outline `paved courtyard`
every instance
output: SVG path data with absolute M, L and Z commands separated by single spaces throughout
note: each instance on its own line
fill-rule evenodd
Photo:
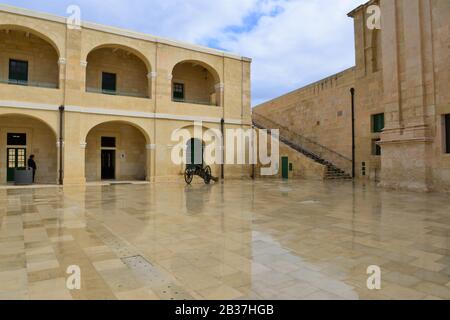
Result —
M 450 299 L 450 198 L 448 194 L 420 194 L 379 190 L 371 185 L 301 181 L 229 181 L 224 184 L 187 186 L 175 183 L 155 184 L 0 190 L 0 299 L 439 299 Z M 367 290 L 367 268 L 371 265 L 379 265 L 382 271 L 382 290 Z M 71 264 L 81 267 L 81 290 L 69 290 L 66 285 L 67 269 Z

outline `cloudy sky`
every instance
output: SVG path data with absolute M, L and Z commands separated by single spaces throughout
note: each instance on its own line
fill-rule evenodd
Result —
M 233 52 L 253 59 L 252 71 L 253 106 L 347 68 L 354 65 L 353 21 L 345 15 L 366 0 L 107 0 L 1 0 L 2 3 L 60 15 L 66 15 L 66 8 L 72 4 L 79 5 L 82 11 L 82 20 L 105 24 L 198 44 Z

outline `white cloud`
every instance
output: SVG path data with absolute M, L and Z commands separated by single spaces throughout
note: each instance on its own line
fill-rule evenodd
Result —
M 249 32 L 236 37 L 228 34 L 222 34 L 219 42 L 222 47 L 238 52 L 253 58 L 253 98 L 255 105 L 297 88 L 352 66 L 354 61 L 353 20 L 345 16 L 349 11 L 364 1 L 358 0 L 340 0 L 336 1 L 322 0 L 316 1 L 285 1 L 281 4 L 285 11 L 274 17 L 263 17 L 255 28 Z

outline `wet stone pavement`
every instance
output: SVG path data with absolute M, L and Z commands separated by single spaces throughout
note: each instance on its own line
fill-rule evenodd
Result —
M 372 185 L 355 184 L 351 182 L 267 181 L 228 181 L 223 184 L 186 186 L 180 183 L 102 186 L 0 190 L 0 299 L 322 299 L 450 299 L 450 198 L 448 194 L 422 194 L 381 190 Z M 381 290 L 368 290 L 367 285 L 367 268 L 372 265 L 381 267 Z M 81 290 L 68 290 L 66 268 L 74 265 L 81 269 Z

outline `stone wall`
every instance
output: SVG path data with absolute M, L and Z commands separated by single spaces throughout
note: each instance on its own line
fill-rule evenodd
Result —
M 437 190 L 450 191 L 450 160 L 443 147 L 444 134 L 442 117 L 450 112 L 449 76 L 450 71 L 449 48 L 449 29 L 450 3 L 444 0 L 423 1 L 412 0 L 410 1 L 382 1 L 383 27 L 390 32 L 382 32 L 383 66 L 384 70 L 383 79 L 384 90 L 383 94 L 387 123 L 382 135 L 382 185 L 389 188 L 405 188 L 421 191 Z
M 279 152 L 280 154 L 278 171 L 276 175 L 272 176 L 261 176 L 261 168 L 269 166 L 264 166 L 259 163 L 255 167 L 255 177 L 262 178 L 282 178 L 281 158 L 288 157 L 289 163 L 292 164 L 292 171 L 289 172 L 289 178 L 297 179 L 320 180 L 324 180 L 326 173 L 326 166 L 320 164 L 307 157 L 293 149 L 289 146 L 281 142 L 280 141 L 279 148 Z
M 348 14 L 354 19 L 356 64 L 353 68 L 258 106 L 254 110 L 254 117 L 261 115 L 346 156 L 351 156 L 351 109 L 350 88 L 355 89 L 355 155 L 356 177 L 380 181 L 381 186 L 421 191 L 437 190 L 450 191 L 450 158 L 444 149 L 445 132 L 443 117 L 450 112 L 449 67 L 449 29 L 450 3 L 444 0 L 418 1 L 384 0 L 378 1 L 372 0 Z M 366 10 L 369 5 L 379 5 L 381 9 L 382 30 L 370 30 L 366 24 L 368 17 Z M 382 133 L 373 132 L 372 116 L 381 113 L 385 113 L 385 127 Z M 380 140 L 381 156 L 376 156 L 373 152 L 375 140 Z
M 289 128 L 299 134 L 315 141 L 320 144 L 346 156 L 351 158 L 351 125 L 351 103 L 350 88 L 354 86 L 354 69 L 350 69 L 346 71 L 285 95 L 256 107 L 252 110 L 256 115 L 261 115 Z

